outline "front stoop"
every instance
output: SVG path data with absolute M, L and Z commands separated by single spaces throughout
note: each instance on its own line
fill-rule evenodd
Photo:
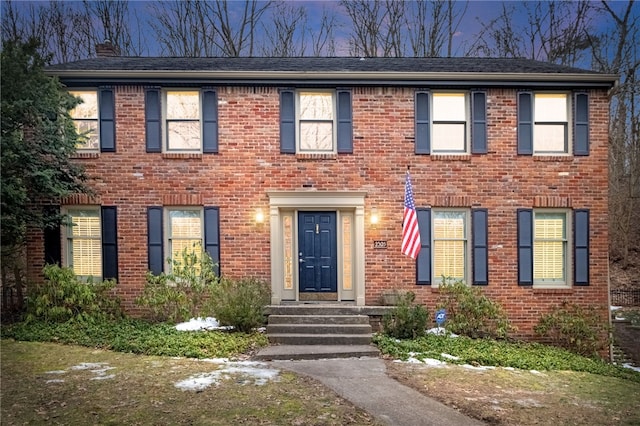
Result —
M 379 357 L 379 350 L 371 344 L 372 332 L 369 316 L 363 313 L 359 307 L 351 306 L 316 304 L 302 304 L 300 305 L 272 305 L 267 308 L 268 320 L 267 333 L 271 346 L 261 349 L 254 358 L 262 360 L 290 360 L 359 357 Z

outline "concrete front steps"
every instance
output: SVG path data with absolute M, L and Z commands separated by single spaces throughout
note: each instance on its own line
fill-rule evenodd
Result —
M 307 359 L 340 358 L 372 356 L 377 357 L 379 353 L 378 349 L 371 344 L 372 330 L 369 316 L 360 312 L 359 307 L 353 306 L 318 304 L 302 304 L 298 305 L 272 305 L 267 308 L 268 319 L 267 334 L 271 345 L 260 350 L 255 358 L 264 360 Z

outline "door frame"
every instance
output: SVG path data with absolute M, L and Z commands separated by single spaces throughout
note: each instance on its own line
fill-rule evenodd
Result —
M 270 243 L 272 304 L 279 304 L 283 301 L 299 301 L 299 291 L 297 279 L 297 263 L 294 268 L 293 289 L 285 290 L 285 261 L 283 235 L 283 217 L 292 214 L 295 220 L 295 251 L 297 249 L 297 211 L 337 211 L 338 235 L 340 235 L 341 212 L 352 218 L 352 281 L 352 290 L 349 299 L 355 301 L 357 306 L 365 306 L 365 230 L 364 209 L 366 192 L 337 191 L 318 192 L 306 191 L 268 191 L 270 211 Z M 338 300 L 345 300 L 341 284 L 339 278 L 338 287 Z M 338 257 L 338 269 L 342 264 L 341 257 Z M 340 253 L 340 240 L 338 240 L 338 253 Z M 297 262 L 297 250 L 295 260 Z

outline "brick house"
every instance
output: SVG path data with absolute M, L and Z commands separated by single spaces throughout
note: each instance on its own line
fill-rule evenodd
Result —
M 520 337 L 533 338 L 532 327 L 545 312 L 566 300 L 597 308 L 606 320 L 608 309 L 608 234 L 607 221 L 608 91 L 616 82 L 615 76 L 522 59 L 459 58 L 135 58 L 111 56 L 52 66 L 47 69 L 85 102 L 73 112 L 79 129 L 91 131 L 89 139 L 77 152 L 77 161 L 85 165 L 97 195 L 68 197 L 60 206 L 78 226 L 31 235 L 28 252 L 31 277 L 37 277 L 46 259 L 74 267 L 76 274 L 118 279 L 118 292 L 129 312 L 136 313 L 135 297 L 141 293 L 147 271 L 167 271 L 167 258 L 193 243 L 202 244 L 218 264 L 219 273 L 233 277 L 256 276 L 272 283 L 272 303 L 315 300 L 377 306 L 385 291 L 412 290 L 420 301 L 433 309 L 442 275 L 459 278 L 503 304 Z M 408 168 L 411 176 L 422 245 L 416 261 L 400 253 L 404 188 Z

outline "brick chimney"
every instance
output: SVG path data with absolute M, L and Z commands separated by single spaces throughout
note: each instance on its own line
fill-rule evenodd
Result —
M 120 52 L 118 47 L 112 44 L 111 40 L 106 39 L 104 42 L 95 46 L 96 54 L 97 58 L 104 57 L 113 57 L 120 56 Z

